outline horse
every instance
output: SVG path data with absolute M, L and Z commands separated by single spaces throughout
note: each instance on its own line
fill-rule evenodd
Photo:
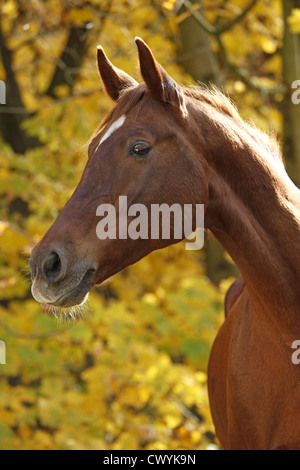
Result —
M 43 305 L 65 308 L 81 304 L 93 286 L 105 280 L 153 251 L 178 242 L 175 238 L 115 238 L 99 239 L 96 235 L 96 211 L 99 203 L 116 205 L 119 195 L 126 195 L 130 204 L 141 203 L 148 207 L 156 203 L 204 204 L 205 228 L 217 238 L 239 268 L 242 276 L 230 287 L 225 300 L 225 319 L 213 344 L 208 366 L 208 391 L 212 416 L 220 445 L 224 450 L 300 449 L 300 368 L 292 362 L 292 344 L 300 338 L 300 192 L 287 175 L 277 141 L 243 120 L 229 98 L 215 88 L 184 87 L 176 83 L 156 60 L 151 50 L 142 39 L 136 37 L 142 83 L 137 82 L 110 62 L 101 46 L 97 48 L 98 70 L 106 91 L 115 103 L 113 109 L 92 136 L 88 150 L 88 160 L 77 188 L 47 233 L 33 249 L 30 260 L 33 297 Z

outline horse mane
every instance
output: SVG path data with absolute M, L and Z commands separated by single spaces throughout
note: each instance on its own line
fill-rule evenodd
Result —
M 213 85 L 209 87 L 204 84 L 200 84 L 196 86 L 184 87 L 184 93 L 185 95 L 194 99 L 208 104 L 214 108 L 218 111 L 231 117 L 237 121 L 243 121 L 239 114 L 235 105 L 231 99 L 223 93 L 220 89 Z
M 257 143 L 262 144 L 269 153 L 276 159 L 278 159 L 283 163 L 283 157 L 275 132 L 269 134 L 257 128 L 253 120 L 245 121 L 240 115 L 235 104 L 230 98 L 230 97 L 213 84 L 209 87 L 204 84 L 197 85 L 199 86 L 184 87 L 184 91 L 185 95 L 198 101 L 209 105 L 222 114 L 231 118 L 239 125 L 248 131 L 251 136 Z

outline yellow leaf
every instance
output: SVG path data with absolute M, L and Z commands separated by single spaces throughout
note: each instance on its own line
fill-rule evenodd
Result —
M 69 15 L 70 19 L 81 24 L 90 22 L 94 20 L 94 13 L 91 11 L 86 9 L 78 8 L 73 8 L 69 13 Z
M 167 10 L 172 11 L 174 8 L 177 1 L 178 0 L 166 0 L 162 2 L 162 7 L 166 9 Z
M 291 31 L 296 34 L 299 34 L 300 32 L 300 9 L 294 9 L 293 8 L 292 13 L 288 18 L 288 22 L 290 26 Z
M 262 37 L 261 43 L 262 49 L 268 54 L 273 54 L 276 52 L 278 44 L 277 41 L 270 37 L 264 37 L 263 39 Z
M 164 419 L 166 423 L 167 427 L 171 428 L 172 429 L 180 425 L 182 420 L 182 416 L 179 412 L 178 414 L 170 414 L 165 416 Z
M 18 12 L 17 6 L 13 0 L 9 1 L 6 1 L 2 7 L 1 5 L 1 12 L 5 15 L 6 15 L 10 18 L 14 18 L 17 16 Z
M 6 222 L 2 221 L 0 221 L 0 236 L 3 234 L 6 229 L 8 225 Z

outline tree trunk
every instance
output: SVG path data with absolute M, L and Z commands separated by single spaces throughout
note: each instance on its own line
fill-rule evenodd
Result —
M 211 46 L 209 34 L 205 31 L 193 16 L 189 16 L 179 23 L 179 27 L 181 38 L 182 49 L 178 58 L 178 61 L 193 78 L 197 82 L 201 82 L 206 84 L 213 83 L 219 86 L 223 85 L 223 78 L 217 58 L 213 52 Z M 236 277 L 240 274 L 237 268 L 225 258 L 225 251 L 216 239 L 210 236 L 206 236 L 205 249 L 204 247 L 206 270 L 207 275 L 214 284 L 218 285 L 221 280 L 228 277 Z M 180 14 L 186 11 L 183 6 L 179 12 Z
M 288 92 L 281 109 L 283 117 L 283 151 L 287 166 L 287 170 L 290 176 L 298 187 L 300 187 L 300 134 L 299 130 L 300 116 L 300 106 L 293 103 L 291 99 L 292 91 L 292 83 L 296 80 L 300 80 L 300 35 L 291 32 L 287 19 L 291 14 L 293 8 L 300 8 L 300 0 L 282 0 L 283 8 L 285 29 L 284 33 L 283 54 L 283 80 L 287 87 Z
M 55 88 L 61 84 L 68 85 L 71 93 L 75 84 L 76 78 L 79 72 L 87 50 L 87 41 L 89 32 L 84 25 L 81 27 L 72 27 L 69 32 L 67 42 L 58 61 L 58 64 L 56 68 L 50 84 L 46 93 L 49 97 L 56 98 L 55 92 Z
M 1 108 L 0 119 L 0 127 L 2 135 L 5 141 L 10 144 L 13 150 L 17 153 L 24 153 L 28 147 L 36 147 L 40 144 L 37 138 L 29 136 L 26 133 L 22 128 L 22 124 L 25 119 L 29 117 L 23 102 L 20 91 L 19 85 L 16 79 L 13 67 L 13 62 L 12 51 L 7 46 L 5 38 L 0 27 L 0 48 L 3 67 L 5 71 L 6 99 L 6 105 Z M 16 112 L 12 113 L 6 112 L 7 107 L 16 109 Z
M 182 64 L 185 70 L 192 76 L 195 81 L 205 83 L 205 84 L 214 83 L 218 85 L 221 85 L 222 76 L 217 59 L 211 48 L 210 39 L 208 34 L 193 16 L 189 16 L 179 23 L 179 27 L 181 38 L 182 49 L 181 54 L 178 58 L 178 63 Z M 183 6 L 178 13 L 180 14 L 186 11 Z

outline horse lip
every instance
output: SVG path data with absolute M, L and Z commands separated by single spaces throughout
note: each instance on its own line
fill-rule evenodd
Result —
M 77 286 L 74 287 L 68 291 L 63 293 L 64 294 L 53 302 L 46 303 L 49 305 L 65 308 L 70 307 L 81 304 L 84 300 L 94 284 L 94 279 L 95 269 L 89 269 L 85 274 Z

